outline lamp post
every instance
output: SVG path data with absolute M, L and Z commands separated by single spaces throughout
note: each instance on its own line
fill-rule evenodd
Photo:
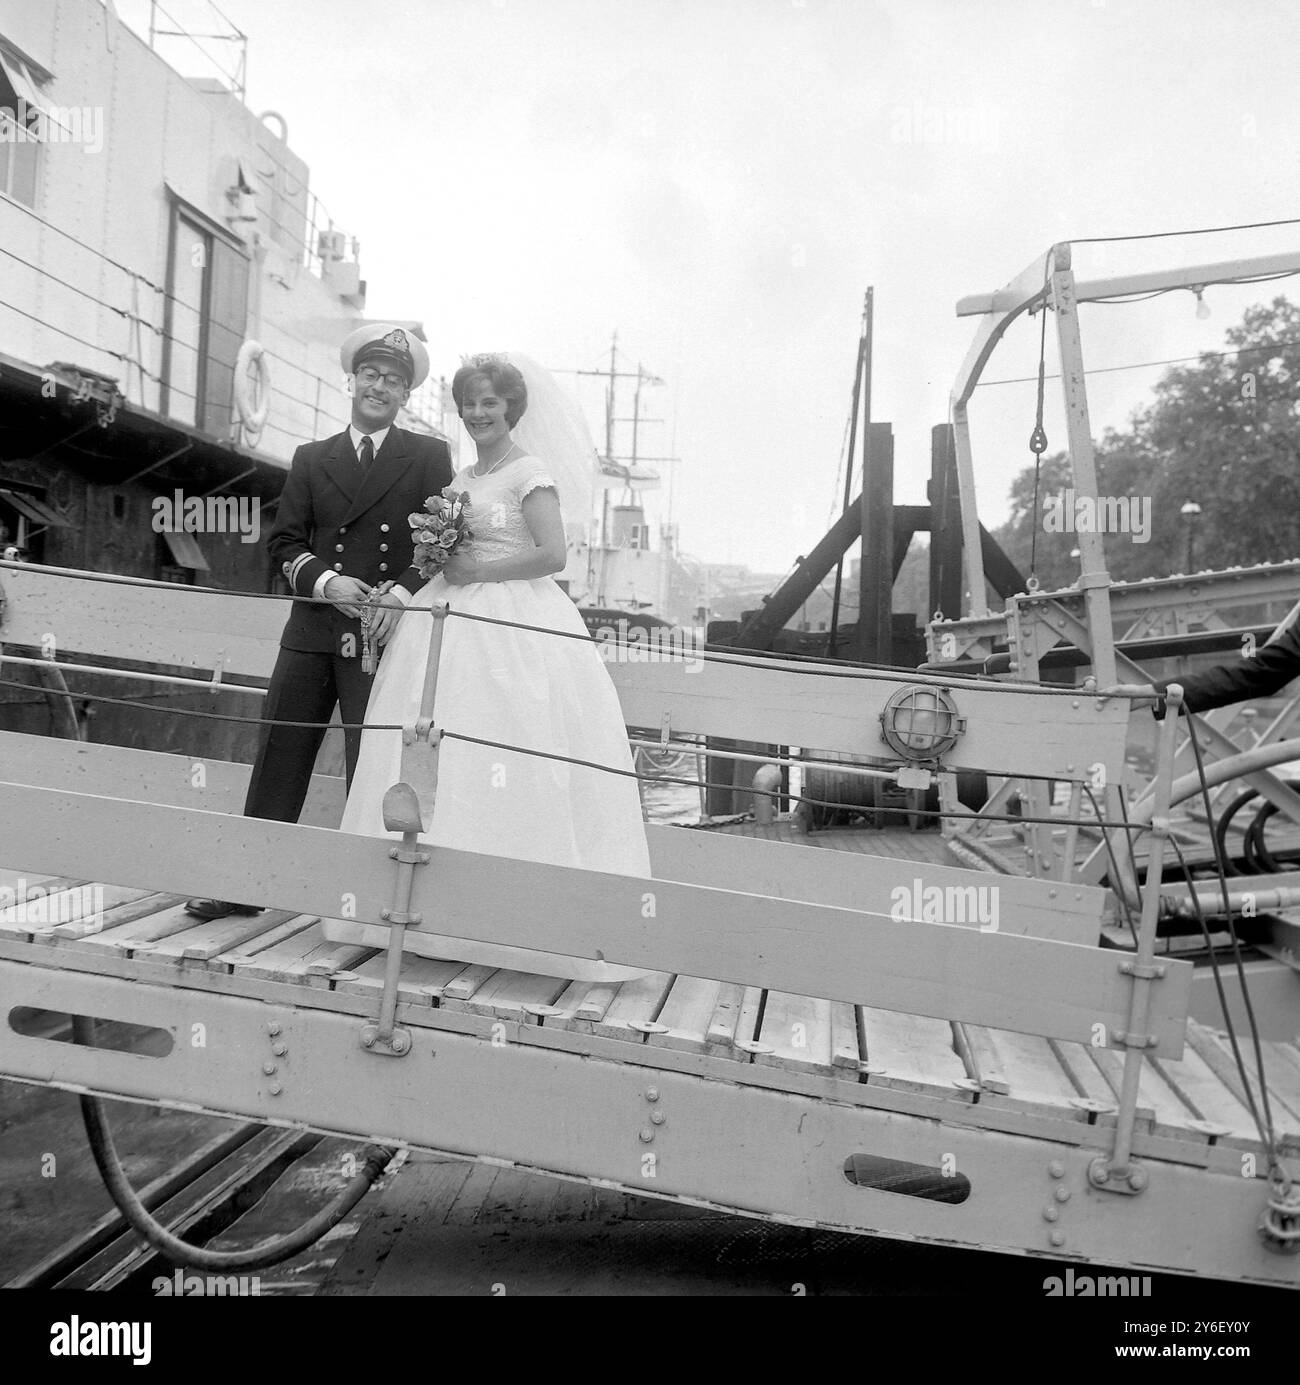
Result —
M 1188 500 L 1181 506 L 1180 513 L 1187 523 L 1187 545 L 1186 572 L 1190 575 L 1194 570 L 1194 537 L 1196 521 L 1201 513 L 1201 507 L 1196 501 Z

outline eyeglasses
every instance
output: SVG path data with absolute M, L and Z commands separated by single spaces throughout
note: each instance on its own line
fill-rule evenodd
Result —
M 382 373 L 369 366 L 363 366 L 355 372 L 358 383 L 366 387 L 371 387 L 382 381 L 385 387 L 393 392 L 404 391 L 408 388 L 407 382 L 405 377 L 396 373 Z

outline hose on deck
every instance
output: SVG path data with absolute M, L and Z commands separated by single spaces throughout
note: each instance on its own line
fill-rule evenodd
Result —
M 1253 819 L 1243 833 L 1242 854 L 1248 874 L 1280 873 L 1287 868 L 1287 862 L 1295 859 L 1295 852 L 1285 852 L 1276 857 L 1268 848 L 1264 838 L 1264 826 L 1279 810 L 1276 804 L 1267 801 L 1257 806 Z M 1231 860 L 1227 842 L 1227 835 L 1232 820 L 1243 807 L 1260 796 L 1258 790 L 1247 789 L 1221 812 L 1215 830 L 1215 838 L 1229 875 L 1241 874 Z M 1289 779 L 1282 781 L 1290 788 L 1300 788 L 1300 781 Z
M 127 1179 L 116 1150 L 102 1100 L 89 1094 L 79 1097 L 83 1119 L 93 1158 L 110 1196 L 129 1226 L 156 1250 L 174 1262 L 204 1270 L 222 1271 L 263 1268 L 284 1262 L 312 1245 L 346 1216 L 375 1182 L 397 1152 L 392 1148 L 375 1145 L 368 1146 L 363 1166 L 347 1186 L 325 1207 L 292 1232 L 238 1251 L 218 1251 L 196 1246 L 177 1237 L 149 1214 Z M 72 1015 L 74 1042 L 93 1048 L 94 1021 L 87 1016 Z

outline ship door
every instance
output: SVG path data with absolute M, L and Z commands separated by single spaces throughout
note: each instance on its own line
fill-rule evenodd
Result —
M 206 217 L 176 200 L 174 204 L 168 276 L 164 412 L 170 417 L 223 440 L 229 439 L 232 420 L 234 367 L 246 328 L 249 275 L 249 260 L 243 248 Z

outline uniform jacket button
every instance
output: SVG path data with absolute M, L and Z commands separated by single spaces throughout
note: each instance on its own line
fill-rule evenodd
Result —
M 379 571 L 384 572 L 388 571 L 388 565 L 385 563 L 381 563 L 379 566 Z
M 385 533 L 389 531 L 389 525 L 386 523 L 382 523 L 380 526 L 380 530 Z
M 338 532 L 341 534 L 346 534 L 347 530 L 347 526 L 341 526 Z
M 344 551 L 344 545 L 340 543 L 336 545 L 336 552 L 340 552 L 340 553 Z
M 342 568 L 342 564 L 337 562 L 333 565 L 335 570 L 341 572 Z
M 379 551 L 383 552 L 387 552 L 389 547 L 387 543 L 383 543 L 379 545 Z

